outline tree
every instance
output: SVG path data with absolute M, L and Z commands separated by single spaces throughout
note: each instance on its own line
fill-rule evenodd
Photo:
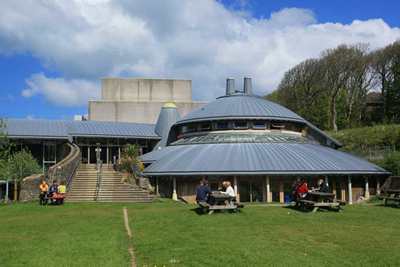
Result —
M 7 180 L 9 179 L 8 175 L 8 171 L 7 167 L 11 150 L 12 144 L 9 139 L 7 132 L 7 124 L 6 126 L 7 119 L 0 117 L 0 179 L 3 180 Z
M 38 174 L 42 172 L 42 170 L 39 165 L 37 161 L 33 156 L 28 149 L 24 148 L 22 151 L 11 154 L 10 159 L 8 166 L 10 177 L 12 179 L 16 182 L 19 183 L 26 177 L 34 174 Z
M 332 131 L 338 131 L 337 122 L 337 101 L 341 91 L 348 83 L 350 78 L 358 68 L 363 57 L 368 51 L 368 44 L 362 44 L 350 45 L 342 44 L 336 48 L 323 51 L 321 55 L 321 66 L 323 71 L 322 78 L 322 85 L 330 101 L 328 103 L 330 106 Z

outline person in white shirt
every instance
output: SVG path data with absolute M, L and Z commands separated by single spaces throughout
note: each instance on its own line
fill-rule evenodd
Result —
M 233 197 L 235 197 L 235 193 L 233 188 L 232 187 L 230 182 L 228 181 L 224 181 L 223 183 L 223 187 L 227 188 L 226 189 L 225 192 L 221 191 L 218 192 L 222 194 L 227 194 Z

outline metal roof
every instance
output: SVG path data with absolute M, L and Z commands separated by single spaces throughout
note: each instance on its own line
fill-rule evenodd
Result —
M 226 96 L 222 96 L 211 102 L 202 106 L 191 112 L 175 123 L 175 126 L 191 122 L 202 121 L 222 120 L 245 119 L 264 119 L 269 120 L 292 121 L 303 123 L 316 131 L 341 148 L 342 144 L 319 129 L 290 110 L 276 103 L 256 95 L 243 93 L 235 93 Z
M 157 139 L 161 139 L 154 131 L 154 125 L 150 124 L 127 123 L 109 122 L 79 121 L 57 120 L 39 120 L 17 119 L 7 119 L 7 132 L 10 138 L 41 139 L 66 139 L 72 142 L 72 137 L 95 137 L 134 138 Z
M 180 119 L 179 111 L 178 110 L 175 105 L 171 106 L 171 104 L 166 104 L 161 109 L 155 129 L 154 128 L 155 133 L 162 137 L 162 140 L 156 145 L 156 149 L 165 147 L 167 142 L 169 132 L 170 132 L 171 127 L 176 121 Z
M 249 94 L 239 93 L 229 95 L 220 97 L 216 99 L 216 100 L 202 106 L 188 114 L 176 123 L 180 124 L 184 122 L 190 122 L 194 121 L 215 119 L 248 118 L 268 118 L 283 119 L 299 121 L 305 121 L 300 116 L 286 108 L 278 104 L 261 97 Z
M 342 174 L 340 175 L 355 174 L 389 174 L 387 171 L 365 160 L 331 148 L 319 145 L 309 144 L 267 143 L 242 143 L 238 144 L 212 144 L 177 146 L 172 146 L 161 149 L 142 156 L 141 160 L 146 163 L 154 162 L 142 172 L 149 176 L 167 176 L 172 175 L 183 176 L 206 175 L 307 175 Z

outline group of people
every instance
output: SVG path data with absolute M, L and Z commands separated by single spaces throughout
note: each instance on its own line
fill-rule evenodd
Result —
M 54 180 L 52 185 L 49 187 L 45 180 L 43 180 L 39 187 L 40 195 L 40 200 L 39 205 L 46 204 L 49 197 L 52 204 L 56 204 L 57 199 L 62 199 L 66 197 L 66 186 L 64 181 L 63 181 L 58 185 L 56 180 Z
M 306 181 L 295 181 L 293 182 L 292 193 L 294 200 L 303 200 L 307 199 L 307 195 L 310 191 L 314 192 L 331 193 L 328 183 L 326 183 L 323 179 L 319 179 L 317 183 L 318 184 L 317 188 L 312 187 L 311 191 L 308 189 L 308 185 Z
M 208 186 L 208 181 L 200 181 L 199 184 L 197 191 L 196 200 L 197 202 L 201 201 L 208 202 L 210 199 L 210 195 L 214 193 L 211 190 Z M 235 193 L 229 181 L 225 181 L 222 183 L 223 187 L 218 189 L 218 193 L 222 194 L 226 194 L 232 196 L 234 201 L 235 199 Z

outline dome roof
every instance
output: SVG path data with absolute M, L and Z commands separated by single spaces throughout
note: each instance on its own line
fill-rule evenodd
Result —
M 223 96 L 216 99 L 216 100 L 202 106 L 188 114 L 176 123 L 178 124 L 190 122 L 210 120 L 233 119 L 268 119 L 285 120 L 306 122 L 300 116 L 286 108 L 278 104 L 256 95 L 240 93 L 234 93 L 234 94 Z
M 163 109 L 164 107 L 166 108 L 170 107 L 168 108 L 177 108 L 175 104 L 170 102 L 169 102 L 163 105 Z

